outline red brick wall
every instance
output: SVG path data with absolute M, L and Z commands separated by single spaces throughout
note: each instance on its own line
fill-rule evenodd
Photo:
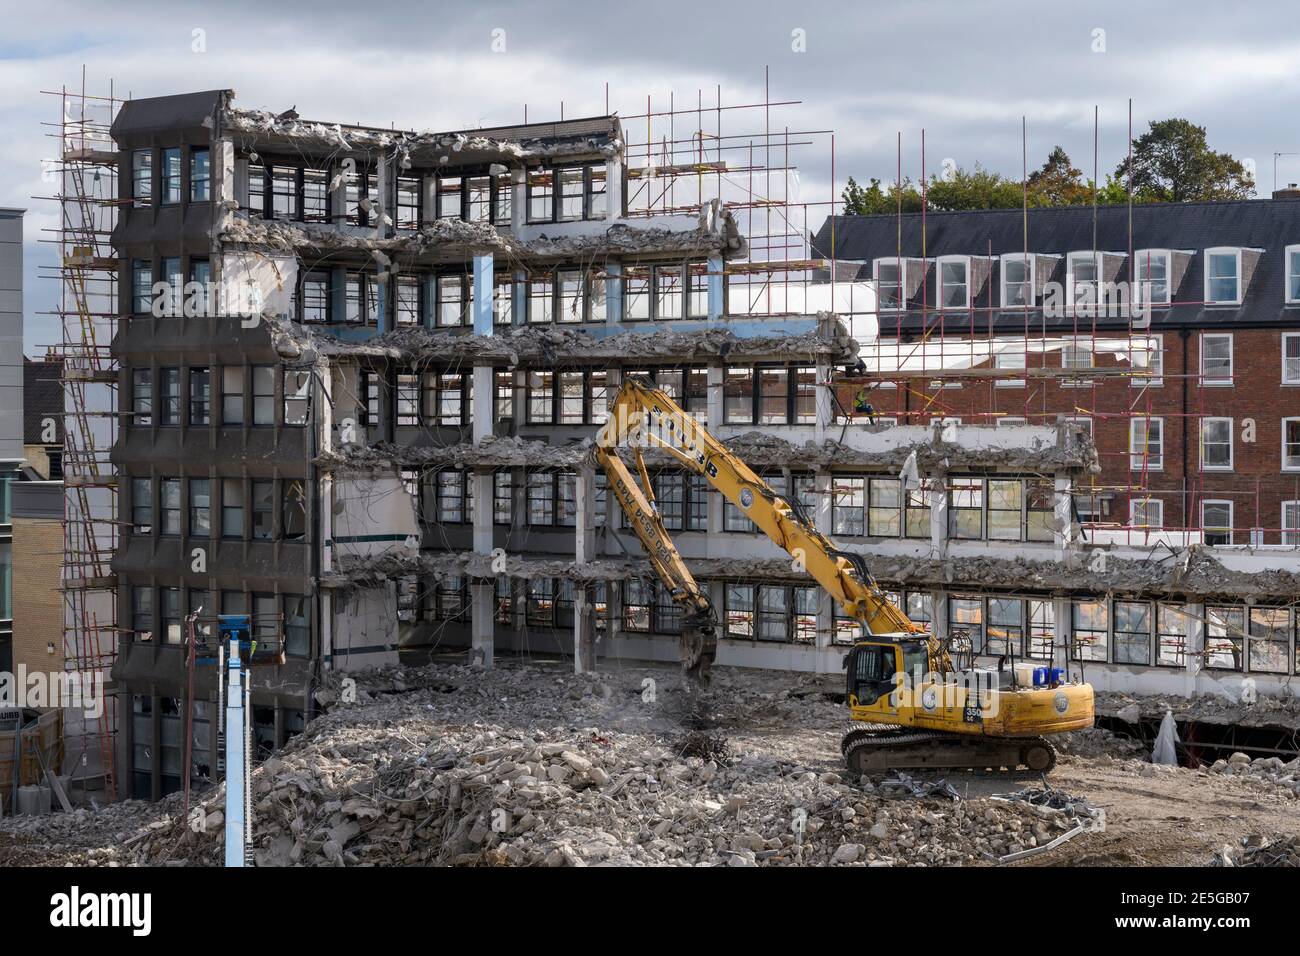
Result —
M 1233 334 L 1233 385 L 1203 387 L 1199 381 L 1201 332 L 1190 331 L 1185 342 L 1178 330 L 1163 331 L 1164 385 L 1144 388 L 1131 387 L 1132 377 L 1094 378 L 1094 386 L 1064 387 L 1059 380 L 1028 380 L 1024 388 L 997 387 L 992 380 L 964 381 L 961 388 L 931 389 L 931 378 L 921 376 L 899 384 L 897 389 L 874 388 L 870 398 L 879 415 L 897 416 L 900 424 L 924 424 L 934 417 L 955 416 L 970 424 L 992 424 L 1002 415 L 1028 417 L 1031 424 L 1054 423 L 1059 415 L 1090 416 L 1104 471 L 1092 481 L 1097 490 L 1114 496 L 1104 521 L 1123 526 L 1128 520 L 1128 499 L 1142 496 L 1142 486 L 1164 502 L 1164 520 L 1167 527 L 1200 527 L 1199 502 L 1204 498 L 1221 498 L 1234 502 L 1235 543 L 1247 544 L 1251 527 L 1264 528 L 1264 543 L 1280 544 L 1281 501 L 1300 500 L 1300 474 L 1282 472 L 1281 418 L 1300 415 L 1300 386 L 1282 386 L 1281 329 L 1234 329 Z M 1129 469 L 1129 423 L 1134 414 L 1164 417 L 1164 469 L 1143 474 Z M 1199 461 L 1199 417 L 1203 415 L 1234 418 L 1233 471 L 1201 472 Z M 1061 353 L 1057 351 L 1027 356 L 1029 366 L 1061 367 Z M 1099 352 L 1095 364 L 1102 368 L 1127 368 L 1128 363 Z M 1254 442 L 1244 440 L 1244 420 L 1255 420 Z M 853 388 L 840 390 L 843 407 L 851 409 Z

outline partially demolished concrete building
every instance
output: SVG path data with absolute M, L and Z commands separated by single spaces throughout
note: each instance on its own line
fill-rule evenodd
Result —
M 629 184 L 650 174 L 629 162 L 617 116 L 441 134 L 362 128 L 239 109 L 228 90 L 124 102 L 112 126 L 121 182 L 114 246 L 119 258 L 119 435 L 114 450 L 123 532 L 114 563 L 122 638 L 114 671 L 121 707 L 116 759 L 136 796 L 155 797 L 180 787 L 187 761 L 194 779 L 216 776 L 214 668 L 191 667 L 184 647 L 213 643 L 216 614 L 250 613 L 259 643 L 284 650 L 284 663 L 254 670 L 254 729 L 263 752 L 279 746 L 315 709 L 322 671 L 459 653 L 490 667 L 497 653 L 569 656 L 581 670 L 625 660 L 675 660 L 681 613 L 655 579 L 589 455 L 609 399 L 626 376 L 642 376 L 671 394 L 776 488 L 799 499 L 827 533 L 859 550 L 912 617 L 960 638 L 979 660 L 1024 654 L 1073 666 L 1071 593 L 1099 580 L 1177 604 L 1178 658 L 1116 668 L 1105 680 L 1130 690 L 1156 675 L 1163 690 L 1202 688 L 1200 615 L 1181 586 L 1213 560 L 1196 555 L 1163 562 L 1115 553 L 1100 567 L 1081 537 L 1071 489 L 1098 466 L 1091 439 L 1072 422 L 993 428 L 944 422 L 896 427 L 846 416 L 833 383 L 859 349 L 831 296 L 802 295 L 803 310 L 754 315 L 728 294 L 733 269 L 752 253 L 727 203 L 705 198 L 687 211 L 649 212 L 629 200 Z M 702 480 L 652 457 L 656 498 L 685 558 L 710 591 L 722 623 L 718 663 L 835 673 L 856 631 L 805 573 Z

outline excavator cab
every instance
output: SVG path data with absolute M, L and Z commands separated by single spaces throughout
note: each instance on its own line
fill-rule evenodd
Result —
M 871 706 L 892 693 L 896 686 L 895 676 L 901 669 L 901 650 L 895 645 L 867 643 L 860 643 L 855 645 L 843 661 L 847 676 L 846 692 L 849 706 Z

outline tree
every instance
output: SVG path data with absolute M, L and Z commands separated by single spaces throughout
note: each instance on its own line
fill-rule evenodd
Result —
M 1130 175 L 1135 201 L 1140 194 L 1148 201 L 1181 202 L 1244 199 L 1254 195 L 1254 181 L 1241 162 L 1229 154 L 1212 151 L 1208 146 L 1205 129 L 1181 117 L 1151 122 L 1149 131 L 1133 141 L 1132 157 L 1121 162 L 1116 169 L 1114 178 L 1124 183 Z
M 948 178 L 932 177 L 926 194 L 931 208 L 942 211 L 953 211 L 987 209 L 1000 209 L 1020 207 L 1023 200 L 1023 189 L 1019 182 L 1005 179 L 998 173 L 985 170 L 977 163 L 972 171 L 966 171 L 958 166 Z
M 842 193 L 843 215 L 870 215 L 894 213 L 899 210 L 899 184 L 891 184 L 887 193 L 882 189 L 880 180 L 872 177 L 870 186 L 863 188 L 851 177 Z M 909 178 L 902 182 L 902 209 L 904 213 L 917 212 L 921 210 L 921 195 Z
M 1030 206 L 1071 206 L 1084 205 L 1091 202 L 1091 184 L 1082 181 L 1082 172 L 1073 166 L 1069 156 L 1062 147 L 1056 145 L 1049 155 L 1047 160 L 1040 169 L 1030 174 L 1027 181 Z

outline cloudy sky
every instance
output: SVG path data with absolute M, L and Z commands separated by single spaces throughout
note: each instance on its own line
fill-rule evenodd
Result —
M 1135 132 L 1152 120 L 1181 115 L 1207 127 L 1212 147 L 1255 161 L 1261 194 L 1272 189 L 1274 153 L 1299 153 L 1300 31 L 1291 2 L 1255 2 L 1244 8 L 1191 2 L 983 3 L 964 0 L 798 4 L 783 2 L 534 3 L 355 2 L 133 0 L 128 4 L 0 0 L 0 169 L 0 206 L 26 207 L 26 351 L 33 354 L 55 338 L 57 326 L 36 314 L 53 306 L 58 283 L 39 274 L 55 260 L 45 240 L 57 217 L 40 165 L 54 150 L 43 123 L 58 121 L 58 101 L 39 92 L 79 85 L 84 65 L 90 91 L 139 97 L 231 87 L 244 107 L 296 108 L 303 117 L 417 129 L 454 129 L 521 121 L 559 118 L 603 113 L 608 82 L 611 109 L 627 115 L 675 102 L 711 104 L 720 86 L 724 105 L 761 101 L 766 66 L 772 99 L 802 102 L 772 110 L 772 128 L 835 132 L 835 188 L 831 186 L 829 136 L 818 136 L 798 155 L 804 197 L 830 197 L 848 176 L 894 178 L 896 137 L 903 133 L 903 173 L 918 177 L 922 128 L 931 171 L 947 158 L 969 168 L 975 162 L 1018 178 L 1021 166 L 1021 116 L 1026 117 L 1031 168 L 1057 143 L 1091 174 L 1094 105 L 1100 110 L 1100 168 L 1109 172 L 1125 152 L 1128 99 L 1132 99 Z M 1300 154 L 1278 158 L 1278 181 L 1300 181 Z M 737 117 L 731 133 L 762 119 Z

